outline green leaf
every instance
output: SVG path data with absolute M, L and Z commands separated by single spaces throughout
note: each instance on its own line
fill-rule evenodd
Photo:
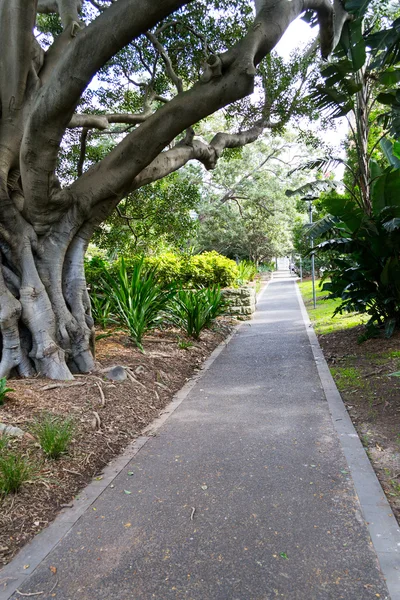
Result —
M 380 83 L 386 86 L 390 86 L 394 85 L 399 82 L 400 82 L 400 69 L 398 69 L 388 68 L 388 69 L 379 75 L 378 79 Z
M 350 13 L 353 14 L 357 14 L 357 16 L 362 16 L 366 11 L 370 3 L 370 0 L 347 0 L 345 3 L 345 10 Z
M 383 92 L 377 95 L 376 99 L 377 101 L 382 104 L 392 106 L 396 104 L 396 93 Z
M 392 318 L 385 322 L 385 336 L 386 338 L 390 338 L 393 334 L 396 326 L 396 319 Z
M 335 189 L 341 186 L 341 182 L 332 180 L 315 180 L 307 183 L 294 190 L 287 189 L 284 194 L 289 197 L 299 194 L 305 194 L 303 195 L 326 191 L 333 188 Z M 295 170 L 300 170 L 299 168 Z
M 395 141 L 393 145 L 393 154 L 396 158 L 400 159 L 400 143 L 399 141 Z
M 124 493 L 128 495 L 131 495 L 132 493 L 132 492 L 128 490 L 124 490 Z
M 339 222 L 339 218 L 328 214 L 318 221 L 313 224 L 307 231 L 307 237 L 315 238 L 319 237 L 323 234 L 332 229 L 335 224 Z
M 287 556 L 286 552 L 280 552 L 279 555 L 280 557 L 285 559 L 288 560 L 288 556 Z
M 395 156 L 393 147 L 394 145 L 389 139 L 385 138 L 384 138 L 380 141 L 380 145 L 385 156 L 391 166 L 397 168 L 395 169 L 400 169 L 400 159 Z
M 390 377 L 400 377 L 400 371 L 396 372 L 395 372 L 388 375 Z

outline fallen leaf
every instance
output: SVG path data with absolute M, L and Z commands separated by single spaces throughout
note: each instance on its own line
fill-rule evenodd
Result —
M 29 568 L 30 566 L 30 564 L 27 564 L 22 567 L 25 569 L 25 570 Z
M 124 490 L 124 493 L 128 495 L 130 495 L 132 492 L 128 490 Z
M 58 573 L 57 572 L 57 568 L 54 566 L 50 566 L 50 571 L 54 574 Z
M 131 527 L 131 523 L 129 522 L 128 522 L 124 524 L 124 527 L 127 528 Z
M 204 484 L 204 485 L 201 486 L 202 491 L 203 490 L 207 490 L 208 488 L 208 486 Z
M 134 475 L 134 472 L 132 471 L 128 471 L 127 475 L 128 473 L 128 476 L 130 476 Z
M 283 552 L 279 553 L 279 555 L 281 558 L 288 559 L 288 557 L 286 553 L 287 552 Z

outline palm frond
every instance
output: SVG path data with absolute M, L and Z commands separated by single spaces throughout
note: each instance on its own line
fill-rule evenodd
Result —
M 323 192 L 333 188 L 336 189 L 342 186 L 341 182 L 333 180 L 315 180 L 307 183 L 294 190 L 287 189 L 285 192 L 286 196 L 290 197 L 299 194 L 306 195 L 310 194 Z
M 339 218 L 332 215 L 328 214 L 321 219 L 314 223 L 309 227 L 307 228 L 306 235 L 308 237 L 314 239 L 319 237 L 333 228 L 336 223 L 341 222 Z

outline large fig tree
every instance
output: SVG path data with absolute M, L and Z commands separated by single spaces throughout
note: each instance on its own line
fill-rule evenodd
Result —
M 267 100 L 256 124 L 237 133 L 219 133 L 209 143 L 196 138 L 192 127 L 206 116 L 251 94 L 259 63 L 275 46 L 291 22 L 306 10 L 314 11 L 319 20 L 322 55 L 328 56 L 345 15 L 339 1 L 321 0 L 255 0 L 256 16 L 248 19 L 248 29 L 233 42 L 228 39 L 210 45 L 201 25 L 211 13 L 217 21 L 225 12 L 234 23 L 236 6 L 246 2 L 185 0 L 0 0 L 0 315 L 1 349 L 0 376 L 8 376 L 12 371 L 26 377 L 38 373 L 52 378 L 71 379 L 74 372 L 86 372 L 94 368 L 92 348 L 93 324 L 84 273 L 84 253 L 94 230 L 129 193 L 178 169 L 190 159 L 196 159 L 211 169 L 225 148 L 239 146 L 256 139 L 271 118 Z M 128 102 L 121 112 L 108 113 L 91 91 L 99 88 L 98 79 L 91 85 L 93 78 L 106 72 L 114 74 L 119 70 L 143 96 L 143 109 L 135 112 L 135 102 Z M 79 132 L 82 150 L 74 181 L 60 175 L 60 156 L 70 131 Z M 84 165 L 87 138 L 93 128 L 113 136 L 108 152 Z M 203 66 L 195 83 L 180 74 L 174 61 L 178 54 L 192 61 L 197 45 L 202 56 Z M 56 22 L 61 17 L 59 34 L 51 36 L 39 33 L 41 20 L 51 18 Z M 182 30 L 191 36 L 193 48 L 184 49 Z M 160 80 L 161 70 L 170 90 L 164 94 Z M 132 51 L 141 65 L 132 69 Z

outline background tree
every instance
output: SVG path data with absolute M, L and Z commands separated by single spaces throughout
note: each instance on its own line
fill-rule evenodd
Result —
M 91 349 L 93 323 L 84 275 L 84 253 L 95 229 L 128 194 L 173 172 L 192 159 L 200 160 L 208 169 L 214 167 L 223 150 L 254 141 L 268 122 L 268 108 L 246 131 L 218 133 L 209 143 L 196 138 L 192 127 L 206 116 L 249 95 L 255 89 L 257 66 L 274 47 L 291 22 L 306 9 L 314 10 L 319 18 L 322 55 L 328 56 L 334 42 L 335 13 L 329 0 L 257 0 L 255 22 L 249 3 L 230 0 L 207 2 L 184 0 L 120 0 L 113 2 L 98 0 L 0 0 L 0 207 L 0 246 L 2 267 L 0 271 L 0 325 L 2 350 L 0 376 L 9 375 L 13 369 L 25 376 L 40 373 L 54 378 L 71 379 L 71 371 L 89 371 L 94 365 Z M 67 180 L 57 171 L 67 130 L 80 129 L 80 160 L 76 178 Z M 86 162 L 85 145 L 92 128 L 108 133 L 113 142 L 98 162 Z M 34 33 L 38 13 L 52 14 L 56 9 L 60 13 L 62 28 L 57 36 Z M 101 88 L 107 89 L 109 77 L 125 77 L 131 85 L 124 98 L 109 102 L 109 94 L 101 98 Z M 89 86 L 94 78 L 102 84 L 96 93 Z M 343 19 L 336 18 L 337 30 Z M 116 105 L 119 112 L 109 112 Z
M 275 136 L 269 139 L 264 138 L 234 154 L 221 159 L 212 175 L 203 187 L 203 201 L 199 211 L 199 224 L 195 246 L 200 251 L 214 249 L 232 258 L 253 260 L 256 264 L 271 261 L 273 257 L 289 254 L 293 247 L 293 229 L 298 216 L 294 200 L 285 196 L 284 190 L 290 179 L 288 175 L 289 167 L 299 160 L 303 151 L 303 159 L 307 154 L 306 149 L 290 141 L 290 136 L 282 137 Z M 301 175 L 291 177 L 293 183 L 301 181 Z

